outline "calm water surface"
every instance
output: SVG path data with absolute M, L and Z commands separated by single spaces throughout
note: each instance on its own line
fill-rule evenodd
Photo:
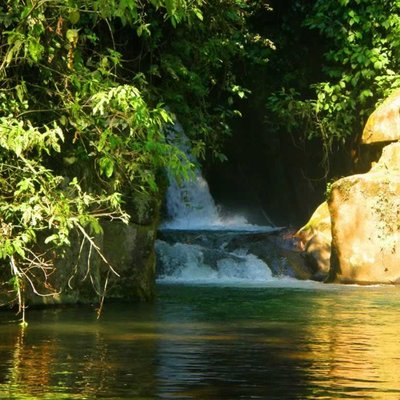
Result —
M 0 399 L 247 399 L 400 399 L 400 289 L 393 287 L 343 287 L 306 284 L 253 287 L 163 285 L 159 285 L 159 298 L 153 305 L 107 305 L 101 321 L 96 321 L 93 308 L 75 308 L 28 311 L 29 327 L 24 330 L 11 321 L 16 319 L 12 313 L 0 313 Z

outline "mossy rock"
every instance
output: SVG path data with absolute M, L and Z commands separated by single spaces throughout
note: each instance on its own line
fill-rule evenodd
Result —
M 363 144 L 370 144 L 383 142 L 396 141 L 400 139 L 400 88 L 392 93 L 369 117 L 363 131 L 362 139 L 361 140 Z
M 329 203 L 329 207 L 332 220 L 332 250 L 330 280 L 342 283 L 356 283 L 360 284 L 383 283 L 397 283 L 400 279 L 400 172 L 399 164 L 400 156 L 400 143 L 395 143 L 386 147 L 379 162 L 367 173 L 343 178 L 333 184 Z
M 328 276 L 330 268 L 331 244 L 332 237 L 331 234 L 331 218 L 327 202 L 324 202 L 315 210 L 307 224 L 300 229 L 295 235 L 299 240 L 299 245 L 302 251 L 305 262 L 311 272 L 310 279 L 323 280 Z

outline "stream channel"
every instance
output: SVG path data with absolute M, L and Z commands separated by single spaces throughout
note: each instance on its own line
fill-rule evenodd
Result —
M 400 292 L 397 287 L 385 286 L 366 287 L 330 285 L 308 281 L 300 281 L 275 272 L 255 254 L 249 253 L 244 243 L 255 237 L 274 235 L 278 228 L 254 226 L 239 218 L 222 219 L 208 192 L 206 183 L 198 176 L 197 189 L 191 188 L 180 200 L 175 197 L 169 204 L 170 220 L 161 227 L 157 245 L 159 274 L 156 301 L 152 304 L 131 305 L 123 304 L 106 304 L 102 318 L 98 321 L 91 307 L 28 310 L 29 327 L 24 330 L 15 323 L 16 315 L 5 312 L 0 313 L 0 399 L 195 399 L 202 400 L 245 399 L 400 399 Z M 204 190 L 204 198 L 198 193 L 190 200 L 193 190 Z M 211 209 L 204 205 L 204 199 L 210 203 Z M 203 204 L 194 204 L 200 198 Z M 189 209 L 183 203 L 193 205 Z

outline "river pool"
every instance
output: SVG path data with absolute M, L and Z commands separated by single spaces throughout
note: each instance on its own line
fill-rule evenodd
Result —
M 279 280 L 264 285 L 241 285 L 237 286 L 207 285 L 159 284 L 157 302 L 148 305 L 106 304 L 103 316 L 97 321 L 93 307 L 80 307 L 27 311 L 29 326 L 24 330 L 15 323 L 15 314 L 0 312 L 0 399 L 216 399 L 400 399 L 400 289 L 396 287 L 371 287 L 341 286 Z

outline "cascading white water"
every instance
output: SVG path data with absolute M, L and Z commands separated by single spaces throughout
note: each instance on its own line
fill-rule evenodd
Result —
M 159 281 L 170 282 L 222 283 L 263 282 L 274 280 L 271 271 L 266 263 L 252 254 L 248 254 L 244 251 L 225 251 L 223 242 L 217 249 L 209 247 L 210 240 L 205 239 L 203 245 L 179 242 L 174 243 L 158 240 L 156 244 L 159 268 Z M 208 185 L 201 173 L 200 168 L 196 168 L 193 179 L 180 183 L 169 175 L 170 184 L 166 196 L 166 206 L 169 218 L 160 225 L 160 231 L 194 231 L 205 237 L 216 232 L 235 232 L 239 235 L 248 232 L 269 232 L 275 229 L 269 226 L 260 226 L 249 224 L 244 217 L 238 216 L 223 218 L 210 193 Z M 170 137 L 195 165 L 199 164 L 190 154 L 189 142 L 180 125 L 176 126 Z
M 164 282 L 203 283 L 214 283 L 233 284 L 249 282 L 259 283 L 272 280 L 272 274 L 266 263 L 261 260 L 252 254 L 242 253 L 238 252 L 226 253 L 221 256 L 217 253 L 214 257 L 210 254 L 211 250 L 198 245 L 194 245 L 185 243 L 178 243 L 172 244 L 162 241 L 157 241 L 157 248 L 159 261 L 164 267 L 163 273 L 158 279 Z
M 196 169 L 194 178 L 179 185 L 176 180 L 172 178 L 167 192 L 167 197 L 166 201 L 169 220 L 163 224 L 163 227 L 171 229 L 203 229 L 215 226 L 220 225 L 220 217 L 213 199 L 210 194 L 207 182 Z
M 168 216 L 167 220 L 162 223 L 161 228 L 166 229 L 195 230 L 204 230 L 223 229 L 228 230 L 267 231 L 272 228 L 268 226 L 260 226 L 249 224 L 245 218 L 238 215 L 223 218 L 211 195 L 208 184 L 202 175 L 200 168 L 196 167 L 193 178 L 179 183 L 175 178 L 169 175 L 169 186 L 167 190 L 166 201 L 166 205 Z M 177 123 L 174 129 L 169 136 L 194 164 L 198 166 L 198 162 L 190 153 L 189 140 L 185 135 L 181 126 Z
M 162 224 L 162 228 L 175 229 L 211 229 L 214 227 L 221 227 L 223 223 L 213 198 L 210 193 L 208 185 L 206 181 L 202 176 L 200 168 L 196 167 L 192 178 L 182 182 L 178 182 L 174 177 L 169 174 L 169 185 L 166 197 L 166 204 L 168 216 L 168 220 Z M 184 133 L 180 124 L 176 124 L 173 131 L 169 135 L 169 139 L 174 141 L 177 147 L 184 152 L 187 157 L 194 165 L 198 165 L 198 161 L 193 156 L 190 152 L 190 145 L 189 140 Z

